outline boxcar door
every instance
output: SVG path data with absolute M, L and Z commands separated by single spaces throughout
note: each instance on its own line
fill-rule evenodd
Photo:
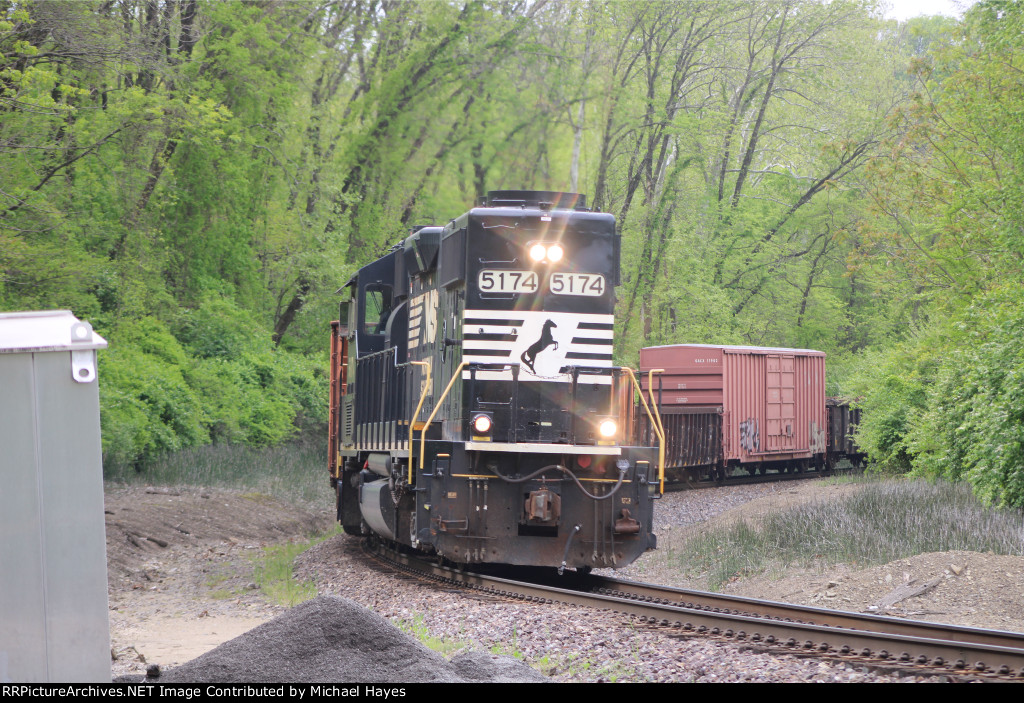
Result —
M 766 361 L 766 390 L 765 394 L 766 408 L 766 450 L 770 452 L 783 452 L 795 449 L 795 365 L 794 356 L 768 355 Z

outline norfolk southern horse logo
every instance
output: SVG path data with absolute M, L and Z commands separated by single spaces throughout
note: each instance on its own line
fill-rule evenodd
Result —
M 521 356 L 521 361 L 529 368 L 530 372 L 536 375 L 534 366 L 537 355 L 549 347 L 553 345 L 553 350 L 558 350 L 558 342 L 554 340 L 551 330 L 557 326 L 552 319 L 545 320 L 540 338 L 535 342 L 531 344 Z

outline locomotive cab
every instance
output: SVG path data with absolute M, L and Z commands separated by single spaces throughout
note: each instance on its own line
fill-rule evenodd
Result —
M 338 518 L 348 532 L 371 531 L 396 542 L 438 553 L 456 562 L 487 562 L 584 568 L 625 566 L 656 543 L 651 524 L 657 465 L 655 448 L 624 446 L 633 423 L 635 380 L 631 371 L 613 365 L 614 307 L 619 265 L 619 240 L 612 215 L 587 210 L 584 195 L 545 191 L 492 191 L 482 203 L 443 227 L 419 227 L 390 253 L 361 269 L 349 282 L 348 326 L 335 326 L 336 359 L 332 364 L 332 483 L 337 490 Z

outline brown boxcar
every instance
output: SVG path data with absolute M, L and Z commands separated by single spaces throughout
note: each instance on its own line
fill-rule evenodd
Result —
M 863 467 L 866 456 L 858 447 L 854 438 L 856 428 L 860 421 L 861 409 L 852 407 L 849 403 L 841 399 L 829 397 L 826 401 L 829 422 L 827 454 L 830 469 L 839 461 L 845 460 L 855 467 Z
M 737 465 L 752 473 L 773 468 L 805 468 L 825 462 L 827 423 L 825 400 L 825 353 L 816 350 L 690 344 L 643 348 L 639 354 L 645 392 L 650 369 L 664 370 L 654 376 L 653 388 L 666 430 L 666 469 L 703 467 L 720 478 Z

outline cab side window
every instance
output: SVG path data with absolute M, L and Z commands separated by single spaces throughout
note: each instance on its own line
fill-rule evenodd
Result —
M 388 318 L 392 309 L 393 295 L 391 286 L 383 284 L 369 284 L 364 289 L 364 297 L 361 308 L 363 315 L 363 329 L 364 334 L 379 335 L 384 334 Z

